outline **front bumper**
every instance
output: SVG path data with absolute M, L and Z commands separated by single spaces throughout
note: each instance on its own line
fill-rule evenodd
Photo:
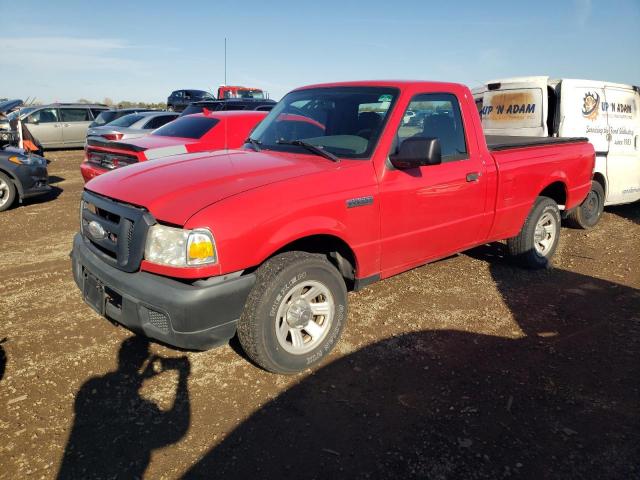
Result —
M 17 178 L 16 186 L 18 190 L 19 197 L 21 201 L 25 199 L 48 193 L 52 190 L 48 181 L 48 174 L 45 166 L 36 166 L 20 165 L 14 172 Z
M 99 313 L 136 332 L 167 344 L 186 349 L 203 350 L 225 343 L 235 335 L 237 322 L 241 314 L 248 295 L 255 281 L 254 274 L 238 276 L 234 278 L 216 277 L 190 284 L 145 272 L 128 273 L 106 264 L 87 248 L 81 234 L 76 234 L 71 254 L 72 268 L 75 281 L 83 294 L 83 299 Z

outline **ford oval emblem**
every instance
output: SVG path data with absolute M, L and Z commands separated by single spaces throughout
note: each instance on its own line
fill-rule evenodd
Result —
M 88 234 L 95 239 L 102 239 L 106 237 L 106 232 L 104 228 L 103 228 L 101 224 L 94 220 L 88 223 Z

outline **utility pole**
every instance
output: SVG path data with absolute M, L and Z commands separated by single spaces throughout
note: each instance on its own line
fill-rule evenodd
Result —
M 224 85 L 228 84 L 227 83 L 227 39 L 225 36 L 224 43 Z

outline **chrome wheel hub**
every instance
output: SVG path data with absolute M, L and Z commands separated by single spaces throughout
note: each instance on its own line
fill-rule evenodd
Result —
M 555 219 L 551 213 L 545 213 L 540 218 L 535 227 L 534 240 L 534 246 L 538 255 L 547 256 L 555 241 L 557 231 L 557 227 Z
M 280 346 L 289 353 L 300 355 L 307 353 L 315 348 L 324 340 L 330 329 L 335 314 L 335 303 L 330 291 L 324 284 L 316 281 L 305 281 L 292 288 L 283 296 L 276 315 L 275 322 L 276 337 Z
M 7 201 L 8 201 L 9 197 L 9 186 L 4 181 L 0 179 L 0 206 L 4 206 Z

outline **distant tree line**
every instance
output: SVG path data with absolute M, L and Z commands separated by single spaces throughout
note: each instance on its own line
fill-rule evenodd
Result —
M 127 108 L 146 108 L 151 109 L 166 110 L 167 106 L 165 102 L 161 102 L 153 103 L 144 102 L 128 101 L 124 100 L 116 103 L 111 98 L 107 97 L 100 101 L 95 102 L 82 98 L 78 100 L 77 99 L 77 103 L 101 103 L 106 105 L 112 107 L 120 109 Z

